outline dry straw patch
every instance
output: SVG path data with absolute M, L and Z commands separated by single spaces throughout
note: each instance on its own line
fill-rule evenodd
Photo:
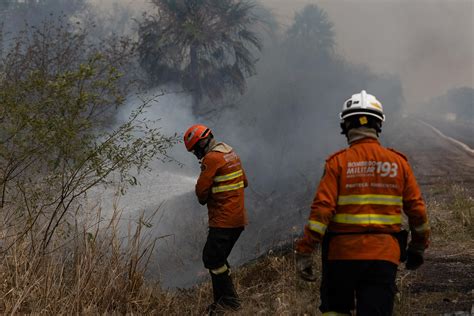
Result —
M 473 196 L 474 190 L 473 186 L 456 184 L 452 185 L 446 184 L 442 184 L 432 190 L 433 194 L 428 200 L 428 209 L 430 212 L 430 217 L 433 234 L 433 242 L 439 244 L 452 243 L 457 244 L 472 241 L 474 238 L 474 200 Z
M 32 247 L 31 240 L 35 236 L 26 236 L 19 239 L 15 236 L 1 239 L 4 245 L 11 243 L 12 247 L 3 251 L 0 260 L 0 274 L 3 281 L 0 287 L 0 313 L 5 314 L 30 313 L 50 314 L 74 314 L 133 313 L 145 314 L 157 312 L 161 304 L 159 287 L 145 286 L 143 277 L 148 259 L 153 249 L 153 241 L 144 239 L 141 221 L 132 229 L 126 238 L 119 237 L 120 212 L 115 212 L 111 219 L 103 226 L 96 223 L 94 230 L 85 227 L 77 228 L 69 240 L 59 239 L 55 240 L 57 248 L 48 252 Z
M 238 289 L 244 302 L 241 314 L 280 315 L 311 315 L 315 314 L 319 303 L 319 279 L 315 282 L 310 283 L 301 280 L 297 277 L 295 267 L 294 255 L 290 253 L 282 256 L 276 256 L 272 254 L 252 264 L 247 265 L 236 273 L 236 281 Z M 317 274 L 320 275 L 321 270 L 319 255 L 314 255 L 313 259 Z

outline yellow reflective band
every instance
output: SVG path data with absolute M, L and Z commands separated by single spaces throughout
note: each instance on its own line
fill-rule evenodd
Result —
M 344 313 L 332 312 L 326 312 L 321 315 L 326 316 L 350 316 L 351 314 Z
M 218 186 L 212 188 L 212 193 L 216 193 L 230 191 L 239 189 L 244 187 L 244 181 L 240 181 L 240 182 L 234 184 Z
M 211 269 L 210 271 L 214 274 L 216 275 L 221 274 L 227 271 L 228 269 L 227 265 L 223 265 L 222 267 L 215 269 Z
M 401 215 L 390 215 L 368 214 L 337 214 L 333 217 L 332 221 L 337 223 L 350 224 L 369 224 L 386 225 L 390 225 L 401 224 Z
M 425 223 L 419 226 L 415 227 L 414 228 L 415 231 L 419 233 L 422 233 L 426 231 L 430 230 L 430 226 L 428 222 Z
M 375 102 L 371 102 L 370 104 L 375 107 L 381 110 L 382 110 L 382 109 L 381 105 Z
M 239 177 L 243 175 L 243 171 L 241 170 L 240 170 L 224 175 L 220 176 L 216 176 L 214 179 L 214 182 L 221 182 L 231 180 Z
M 324 236 L 327 225 L 323 224 L 323 223 L 311 220 L 309 220 L 308 225 L 309 229 L 318 233 Z
M 370 194 L 365 195 L 351 195 L 339 196 L 337 204 L 340 205 L 364 205 L 368 204 L 387 205 L 397 205 L 402 206 L 403 204 L 402 196 L 384 195 Z

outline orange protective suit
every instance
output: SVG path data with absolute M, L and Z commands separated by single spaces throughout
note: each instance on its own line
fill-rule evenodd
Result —
M 428 246 L 430 232 L 425 205 L 414 176 L 405 156 L 391 149 L 382 147 L 376 139 L 364 138 L 353 143 L 350 147 L 334 154 L 326 160 L 325 170 L 312 205 L 308 224 L 305 226 L 304 237 L 297 242 L 296 247 L 297 252 L 308 253 L 312 251 L 317 243 L 321 242 L 323 235 L 328 231 L 337 233 L 330 239 L 328 260 L 384 260 L 400 264 L 400 249 L 396 239 L 391 233 L 400 232 L 402 220 L 402 211 L 407 215 L 412 237 L 410 246 L 423 250 Z M 356 234 L 337 234 L 338 233 L 358 233 Z
M 209 219 L 209 227 L 230 228 L 243 227 L 248 223 L 246 211 L 244 204 L 244 189 L 248 184 L 246 176 L 241 164 L 240 159 L 230 146 L 224 143 L 216 143 L 203 158 L 201 165 L 201 173 L 197 181 L 196 188 L 196 194 L 201 205 L 207 204 Z

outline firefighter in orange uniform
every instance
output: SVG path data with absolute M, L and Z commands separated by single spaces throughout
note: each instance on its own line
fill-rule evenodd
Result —
M 249 185 L 239 157 L 228 144 L 216 142 L 210 129 L 203 125 L 193 125 L 185 132 L 184 139 L 187 150 L 193 153 L 201 163 L 201 172 L 196 185 L 196 194 L 200 204 L 207 204 L 209 221 L 209 231 L 206 243 L 203 250 L 203 259 L 204 265 L 209 271 L 211 276 L 214 300 L 208 309 L 210 314 L 214 314 L 223 309 L 236 310 L 240 308 L 240 301 L 233 285 L 230 273 L 230 267 L 227 259 L 231 251 L 248 221 L 244 201 L 244 188 Z
M 345 102 L 340 116 L 342 132 L 347 138 L 349 147 L 334 154 L 326 160 L 325 169 L 313 202 L 308 222 L 304 230 L 304 236 L 295 243 L 297 269 L 300 277 L 309 281 L 316 280 L 312 267 L 310 256 L 316 245 L 321 244 L 322 250 L 321 310 L 324 315 L 351 315 L 351 311 L 356 308 L 357 315 L 391 315 L 396 289 L 395 281 L 398 265 L 406 259 L 406 269 L 416 269 L 424 262 L 423 255 L 429 243 L 430 230 L 425 205 L 413 173 L 404 155 L 392 149 L 381 147 L 378 138 L 385 117 L 381 103 L 372 95 L 362 91 Z M 411 233 L 411 239 L 406 250 L 408 231 L 401 230 L 402 212 L 407 216 Z

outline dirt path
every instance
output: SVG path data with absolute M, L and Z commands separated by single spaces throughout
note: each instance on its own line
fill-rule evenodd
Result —
M 474 190 L 474 157 L 460 147 L 455 145 L 448 140 L 441 137 L 430 128 L 414 120 L 407 120 L 388 131 L 389 136 L 384 144 L 394 147 L 407 155 L 420 184 L 426 189 L 431 185 L 436 184 L 440 181 L 454 183 L 461 183 L 468 184 L 470 190 Z
M 474 216 L 474 158 L 471 154 L 447 139 L 442 138 L 432 129 L 422 124 L 409 120 L 390 131 L 390 145 L 405 153 L 408 157 L 423 191 L 427 204 L 433 233 L 431 246 L 426 253 L 426 263 L 416 272 L 401 271 L 400 276 L 400 281 L 402 285 L 400 299 L 408 300 L 409 304 L 404 304 L 400 313 L 408 315 L 456 315 L 470 315 L 474 313 L 474 224 L 472 220 Z

